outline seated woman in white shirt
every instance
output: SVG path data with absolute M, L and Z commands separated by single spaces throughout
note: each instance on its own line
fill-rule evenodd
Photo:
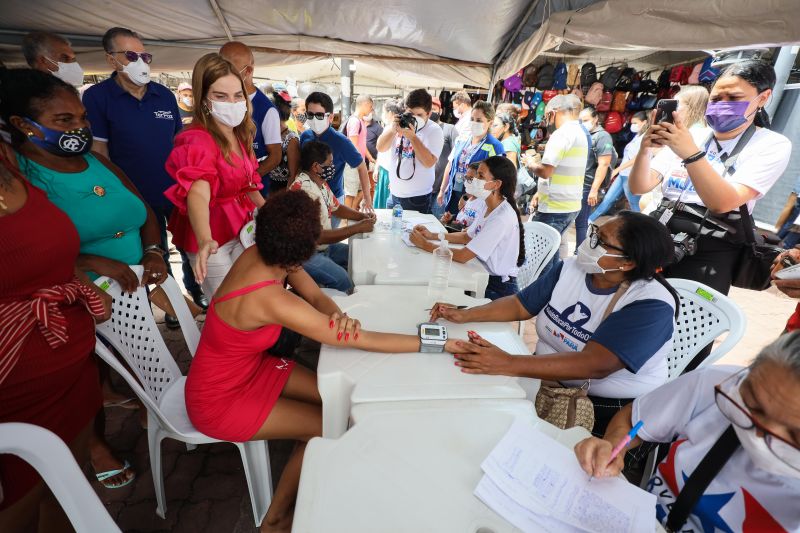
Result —
M 453 250 L 453 261 L 465 263 L 477 257 L 490 273 L 489 281 L 484 296 L 493 300 L 517 293 L 516 274 L 525 259 L 524 235 L 519 212 L 514 198 L 517 170 L 509 160 L 502 156 L 494 156 L 481 161 L 476 178 L 465 182 L 468 193 L 485 202 L 486 211 L 478 215 L 466 231 L 447 234 L 446 238 L 450 243 L 467 245 L 463 248 Z M 429 240 L 437 240 L 439 236 L 418 225 L 411 234 L 410 239 L 413 244 L 424 251 L 431 252 L 437 247 Z
M 516 295 L 474 308 L 460 310 L 446 304 L 434 304 L 430 320 L 442 318 L 454 323 L 524 321 L 536 316 L 537 343 L 535 356 L 524 354 L 510 355 L 475 334 L 470 335 L 470 343 L 456 344 L 459 351 L 455 363 L 464 373 L 518 376 L 560 381 L 565 386 L 577 387 L 589 382 L 589 395 L 594 405 L 595 416 L 594 435 L 603 435 L 608 422 L 619 409 L 637 397 L 653 390 L 668 380 L 667 356 L 671 350 L 678 297 L 659 272 L 672 257 L 673 245 L 666 228 L 655 219 L 638 213 L 623 211 L 599 226 L 590 226 L 590 236 L 579 246 L 576 256 L 558 262 L 542 277 Z
M 599 478 L 618 475 L 622 467 L 621 455 L 609 464 L 612 447 L 622 440 L 636 422 L 643 421 L 643 426 L 628 448 L 635 448 L 643 442 L 672 442 L 669 453 L 657 468 L 646 489 L 656 495 L 656 518 L 672 531 L 723 531 L 735 533 L 800 531 L 800 381 L 800 333 L 796 332 L 782 337 L 762 350 L 750 367 L 712 366 L 690 372 L 638 399 L 618 413 L 610 423 L 603 439 L 588 438 L 576 446 L 575 451 L 582 468 L 589 474 Z M 677 515 L 680 503 L 693 489 L 684 490 L 703 459 L 720 439 L 730 445 L 731 455 L 726 459 L 719 447 L 711 455 L 725 463 L 706 486 L 698 485 L 699 499 L 684 508 L 692 510 L 683 524 Z

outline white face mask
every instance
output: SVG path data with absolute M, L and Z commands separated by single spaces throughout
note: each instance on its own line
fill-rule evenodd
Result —
M 181 100 L 184 105 L 189 108 L 193 107 L 193 99 L 190 97 L 182 97 Z
M 473 180 L 473 191 L 471 194 L 477 198 L 483 200 L 485 200 L 492 194 L 493 190 L 489 190 L 485 189 L 485 185 L 490 182 L 483 180 L 476 179 Z
M 641 124 L 631 124 L 630 126 L 630 130 L 632 133 L 636 133 L 638 134 L 641 130 Z
M 237 102 L 227 102 L 211 101 L 211 114 L 217 121 L 229 127 L 235 127 L 241 124 L 244 119 L 247 112 L 247 105 L 245 100 Z
M 150 66 L 140 57 L 134 62 L 130 62 L 122 67 L 122 72 L 124 72 L 133 83 L 139 86 L 144 86 L 150 82 Z
M 618 254 L 608 254 L 605 248 L 598 244 L 597 248 L 591 248 L 590 243 L 588 236 L 579 246 L 577 250 L 577 265 L 588 274 L 602 274 L 610 272 L 623 270 L 621 268 L 611 269 L 603 269 L 598 262 L 600 258 L 604 256 L 615 257 L 626 257 Z
M 593 127 L 591 121 L 582 121 L 583 126 L 589 131 L 592 131 Z
M 459 108 L 455 107 L 453 109 L 453 113 L 456 118 L 459 119 L 462 117 L 463 113 Z
M 470 123 L 471 135 L 474 137 L 482 137 L 485 133 L 485 124 L 481 122 L 471 121 Z
M 773 475 L 792 478 L 796 479 L 800 479 L 800 472 L 782 461 L 772 453 L 767 445 L 765 440 L 757 435 L 755 429 L 744 429 L 732 424 L 736 434 L 742 446 L 747 453 L 754 466 Z M 739 387 L 738 387 L 729 394 L 739 405 L 744 405 L 744 401 L 742 400 Z M 800 451 L 795 452 L 800 454 Z
M 366 122 L 371 122 L 373 119 L 373 114 L 371 113 L 369 114 L 364 116 L 363 119 Z
M 53 75 L 65 82 L 71 85 L 78 87 L 83 84 L 83 70 L 77 61 L 70 63 L 56 62 L 46 58 L 49 61 L 58 67 L 58 70 L 52 72 Z
M 314 118 L 307 121 L 307 124 L 310 128 L 316 135 L 320 135 L 326 131 L 329 126 L 327 118 L 319 119 Z
M 415 115 L 416 127 L 416 131 L 418 131 L 423 128 L 426 124 L 428 119 L 416 116 Z

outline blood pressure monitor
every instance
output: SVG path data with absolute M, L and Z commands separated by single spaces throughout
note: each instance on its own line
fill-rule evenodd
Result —
M 439 324 L 433 323 L 423 323 L 419 325 L 420 349 L 420 353 L 443 353 L 447 339 L 447 331 L 445 327 Z

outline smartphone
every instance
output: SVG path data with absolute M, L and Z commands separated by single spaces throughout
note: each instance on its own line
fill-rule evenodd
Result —
M 673 114 L 677 109 L 678 103 L 676 99 L 662 99 L 657 102 L 656 109 L 656 123 L 668 122 L 669 123 L 674 123 Z
M 784 280 L 800 279 L 800 264 L 796 264 L 789 267 L 784 268 L 778 271 L 775 275 L 776 278 Z

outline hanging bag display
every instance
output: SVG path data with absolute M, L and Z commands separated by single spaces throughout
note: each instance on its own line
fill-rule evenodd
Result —
M 597 106 L 601 100 L 603 95 L 603 87 L 602 83 L 598 82 L 592 83 L 585 96 L 585 102 L 590 105 Z
M 588 91 L 588 90 L 594 83 L 598 81 L 597 75 L 596 64 L 588 62 L 582 65 L 580 75 L 580 84 L 584 91 Z
M 537 74 L 537 82 L 536 87 L 541 90 L 549 90 L 553 89 L 554 81 L 555 83 L 554 74 L 554 68 L 552 64 L 546 63 L 539 67 Z

